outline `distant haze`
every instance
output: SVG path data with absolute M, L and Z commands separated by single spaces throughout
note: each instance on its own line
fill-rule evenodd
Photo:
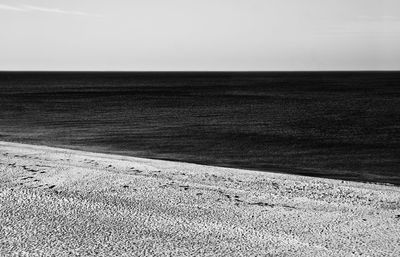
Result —
M 160 70 L 328 70 L 400 70 L 400 0 L 394 0 L 124 0 L 0 0 L 0 70 L 121 70 L 125 71 Z

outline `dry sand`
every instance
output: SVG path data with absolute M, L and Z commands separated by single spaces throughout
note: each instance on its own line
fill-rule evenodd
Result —
M 128 256 L 137 255 L 176 256 L 180 255 L 191 256 L 350 256 L 355 255 L 376 256 L 400 256 L 400 187 L 340 181 L 199 165 L 94 153 L 39 146 L 0 142 L 0 255 L 53 256 L 95 255 L 102 256 Z

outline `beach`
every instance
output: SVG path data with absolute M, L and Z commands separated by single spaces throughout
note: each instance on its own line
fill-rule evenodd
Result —
M 354 182 L 200 165 L 188 163 L 157 160 L 6 142 L 0 142 L 0 256 L 35 256 L 130 256 L 134 255 L 175 256 L 179 255 L 190 256 L 373 256 L 400 256 L 400 188 L 392 185 Z

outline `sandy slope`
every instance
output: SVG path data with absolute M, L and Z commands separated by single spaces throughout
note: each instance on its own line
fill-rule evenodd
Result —
M 93 153 L 37 146 L 0 142 L 0 256 L 20 253 L 32 256 L 52 255 L 57 256 L 76 255 L 133 256 L 131 254 L 168 255 L 285 256 L 347 256 L 363 254 L 369 256 L 400 256 L 400 188 L 396 187 L 275 174 L 181 163 Z

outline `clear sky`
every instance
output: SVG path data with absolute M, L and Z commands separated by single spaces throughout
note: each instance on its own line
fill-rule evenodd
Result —
M 0 70 L 217 70 L 400 70 L 400 0 L 0 0 Z

